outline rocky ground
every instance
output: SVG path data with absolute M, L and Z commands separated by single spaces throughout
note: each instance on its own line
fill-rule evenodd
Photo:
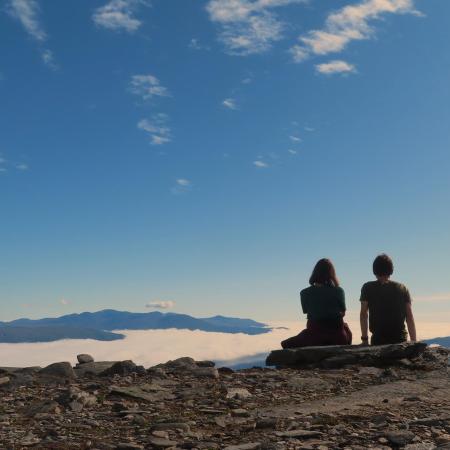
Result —
M 378 359 L 375 367 L 360 359 L 339 369 L 321 368 L 255 368 L 236 372 L 225 368 L 218 369 L 209 361 L 196 362 L 187 357 L 145 370 L 129 361 L 96 363 L 87 355 L 79 355 L 80 364 L 74 369 L 67 363 L 58 363 L 46 368 L 0 369 L 0 449 L 225 449 L 229 450 L 278 449 L 380 449 L 403 448 L 410 450 L 450 449 L 450 374 L 446 350 L 426 349 L 419 355 L 386 363 Z

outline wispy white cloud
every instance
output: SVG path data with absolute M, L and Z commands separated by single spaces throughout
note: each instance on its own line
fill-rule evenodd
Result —
M 58 66 L 56 62 L 55 61 L 54 56 L 52 51 L 48 49 L 44 49 L 41 54 L 41 55 L 42 60 L 46 65 L 55 70 L 58 69 Z
M 35 0 L 11 0 L 9 4 L 9 11 L 13 17 L 15 17 L 22 25 L 30 36 L 39 42 L 43 42 L 47 39 L 47 35 L 39 19 L 40 9 L 38 2 Z
M 162 301 L 163 300 L 159 300 L 157 301 L 153 301 L 146 304 L 146 308 L 155 309 L 171 309 L 175 306 L 175 302 L 170 300 Z
M 288 153 L 293 154 L 291 155 L 296 155 L 298 153 L 297 150 L 292 149 L 288 149 Z
M 297 136 L 293 135 L 290 135 L 289 138 L 292 142 L 297 143 L 301 142 L 301 138 Z
M 310 132 L 314 132 L 315 130 L 315 128 L 307 126 L 305 126 L 304 129 L 305 131 Z
M 17 170 L 23 171 L 27 171 L 29 168 L 28 164 L 22 163 L 20 163 L 15 166 Z
M 352 73 L 356 71 L 355 66 L 351 64 L 341 60 L 334 60 L 329 62 L 316 65 L 316 72 L 328 75 L 339 73 L 343 74 L 344 73 Z
M 92 19 L 97 26 L 115 31 L 125 31 L 131 33 L 137 30 L 142 25 L 142 21 L 135 16 L 140 6 L 148 6 L 149 2 L 145 0 L 110 0 L 109 2 L 95 10 L 93 14 Z
M 370 39 L 374 36 L 375 30 L 371 23 L 386 14 L 419 14 L 414 5 L 414 0 L 364 0 L 352 5 L 348 5 L 328 15 L 323 29 L 313 30 L 299 37 L 300 44 L 293 46 L 290 51 L 295 62 L 302 62 L 311 55 L 325 55 L 342 51 L 353 41 Z
M 199 39 L 193 37 L 189 43 L 188 47 L 193 50 L 199 50 L 197 51 L 204 50 L 210 50 L 210 47 L 201 43 L 200 43 Z
M 284 6 L 295 3 L 304 3 L 304 0 L 210 0 L 207 6 L 207 10 L 213 22 L 218 23 L 221 28 L 219 37 L 225 46 L 227 52 L 231 54 L 240 55 L 245 55 L 261 53 L 269 50 L 274 43 L 282 38 L 285 26 L 281 20 L 272 12 L 273 8 Z
M 137 127 L 142 130 L 148 133 L 151 139 L 151 145 L 160 145 L 165 144 L 171 141 L 171 130 L 168 124 L 169 117 L 166 114 L 160 113 L 154 115 L 149 119 L 143 119 L 138 122 Z
M 51 50 L 42 47 L 47 40 L 48 36 L 40 20 L 40 8 L 39 3 L 35 0 L 10 0 L 8 6 L 8 11 L 10 15 L 19 21 L 30 37 L 39 43 L 42 61 L 48 66 L 53 69 L 57 69 L 57 65 L 55 62 L 53 54 Z
M 140 96 L 143 100 L 147 100 L 153 97 L 158 96 L 169 96 L 170 94 L 166 87 L 162 86 L 158 78 L 150 74 L 144 75 L 133 75 L 131 78 L 129 89 L 133 94 Z
M 223 100 L 222 105 L 227 108 L 232 110 L 236 110 L 238 109 L 236 100 L 232 98 L 226 98 L 228 99 Z
M 184 178 L 179 178 L 175 180 L 175 184 L 176 185 L 171 188 L 171 192 L 176 195 L 186 193 L 191 190 L 193 185 L 191 180 Z
M 64 298 L 62 298 L 59 302 L 60 304 L 64 306 L 68 306 L 70 303 L 70 301 Z
M 253 165 L 257 167 L 258 168 L 268 168 L 269 166 L 269 164 L 261 160 L 255 160 L 254 162 L 253 160 Z

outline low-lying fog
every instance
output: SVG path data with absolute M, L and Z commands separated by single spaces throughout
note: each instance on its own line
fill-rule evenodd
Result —
M 91 340 L 65 340 L 48 343 L 12 344 L 0 344 L 0 366 L 9 366 L 18 367 L 39 365 L 43 366 L 59 361 L 69 361 L 74 364 L 78 353 L 89 353 L 97 360 L 120 360 L 131 359 L 136 363 L 147 367 L 183 356 L 190 356 L 197 360 L 227 361 L 231 366 L 235 361 L 240 362 L 257 354 L 266 353 L 273 349 L 280 348 L 280 341 L 297 333 L 302 329 L 305 323 L 300 322 L 272 323 L 272 327 L 285 327 L 289 329 L 275 329 L 270 333 L 253 336 L 242 334 L 231 334 L 171 329 L 169 330 L 119 331 L 127 336 L 124 340 L 105 342 Z M 450 335 L 450 323 L 418 323 L 418 334 L 421 339 Z M 358 321 L 353 317 L 349 317 L 348 321 L 353 332 L 355 344 L 360 342 L 360 334 Z

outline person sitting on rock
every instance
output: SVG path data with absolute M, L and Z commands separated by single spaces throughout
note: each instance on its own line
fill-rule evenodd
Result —
M 348 326 L 343 319 L 346 310 L 344 290 L 339 286 L 339 282 L 332 262 L 328 259 L 321 259 L 315 266 L 309 281 L 310 287 L 302 290 L 300 294 L 303 313 L 307 315 L 307 324 L 306 329 L 302 331 L 297 335 L 286 340 L 281 343 L 282 348 L 293 348 L 311 346 L 342 345 L 350 345 L 352 340 L 352 334 Z
M 390 280 L 394 270 L 392 259 L 387 254 L 383 254 L 376 257 L 373 263 L 373 272 L 378 280 L 365 283 L 362 287 L 360 301 L 361 301 L 360 322 L 362 335 L 361 339 L 363 344 L 368 344 L 368 325 L 372 334 L 371 341 L 371 345 L 382 345 L 399 343 L 407 341 L 407 333 L 405 327 L 405 320 L 407 325 L 410 338 L 411 341 L 416 341 L 416 334 L 415 323 L 412 310 L 410 293 L 404 285 Z

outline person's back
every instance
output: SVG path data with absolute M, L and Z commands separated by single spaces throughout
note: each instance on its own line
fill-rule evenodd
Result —
M 291 348 L 311 346 L 338 345 L 350 345 L 352 340 L 352 334 L 348 326 L 343 320 L 346 310 L 344 290 L 340 287 L 333 264 L 329 259 L 321 259 L 315 266 L 309 281 L 310 286 L 302 290 L 300 294 L 303 313 L 307 315 L 307 324 L 306 329 L 302 330 L 299 334 L 285 340 L 281 344 L 282 348 Z
M 393 264 L 391 259 L 386 255 L 380 255 L 375 259 L 373 267 L 374 273 L 377 277 L 376 281 L 368 282 L 363 285 L 361 292 L 361 323 L 362 339 L 363 343 L 368 341 L 367 332 L 367 325 L 372 333 L 371 345 L 378 345 L 398 343 L 406 341 L 408 336 L 405 326 L 406 321 L 411 340 L 416 340 L 416 334 L 414 320 L 411 307 L 411 298 L 408 289 L 402 284 L 389 279 L 393 272 Z M 367 314 L 369 319 L 367 324 Z
M 327 285 L 318 286 L 314 285 L 302 290 L 300 294 L 303 313 L 307 314 L 307 319 L 319 322 L 326 322 L 332 324 L 338 324 L 342 323 L 342 318 L 346 308 L 345 303 L 345 294 L 343 289 L 339 286 Z

